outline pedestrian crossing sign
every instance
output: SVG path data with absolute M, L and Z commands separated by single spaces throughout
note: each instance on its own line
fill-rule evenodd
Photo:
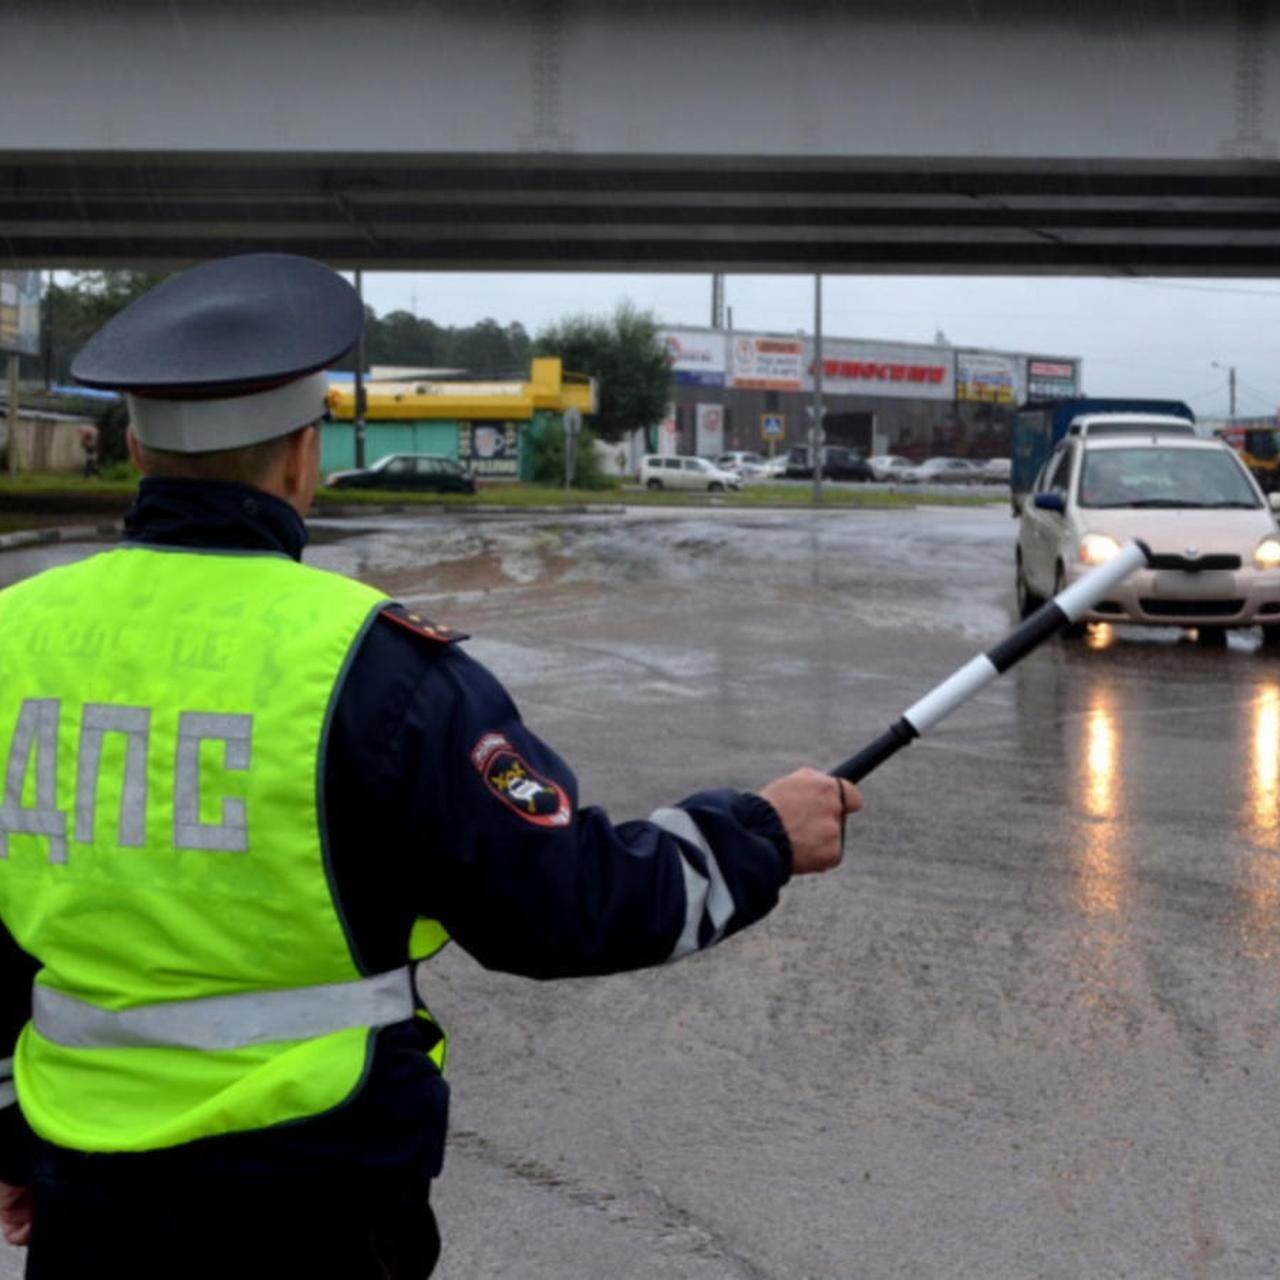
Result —
M 777 440 L 785 437 L 786 423 L 785 415 L 778 413 L 767 413 L 761 415 L 761 436 L 767 440 Z

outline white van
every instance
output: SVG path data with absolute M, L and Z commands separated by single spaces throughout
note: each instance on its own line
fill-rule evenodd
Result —
M 739 491 L 742 487 L 742 478 L 735 474 L 721 469 L 710 462 L 699 457 L 646 455 L 641 460 L 638 479 L 641 485 L 650 490 L 668 489 L 719 492 L 730 490 Z

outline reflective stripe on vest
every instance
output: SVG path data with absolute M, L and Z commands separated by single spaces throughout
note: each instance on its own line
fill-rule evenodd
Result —
M 64 1047 L 97 1049 L 162 1047 L 217 1051 L 239 1049 L 250 1045 L 315 1038 L 355 1027 L 375 1028 L 411 1019 L 416 1011 L 411 965 L 363 980 L 301 988 L 214 996 L 115 1010 L 104 1009 L 37 983 L 33 987 L 32 1022 L 42 1037 Z

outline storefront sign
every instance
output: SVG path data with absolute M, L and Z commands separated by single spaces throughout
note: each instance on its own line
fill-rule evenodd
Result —
M 671 356 L 673 379 L 679 385 L 725 386 L 726 377 L 726 339 L 724 333 L 690 330 L 659 330 L 657 337 Z
M 1064 398 L 1078 395 L 1078 363 L 1069 361 L 1033 360 L 1028 360 L 1028 398 Z
M 512 422 L 460 421 L 458 425 L 458 445 L 460 462 L 478 476 L 500 476 L 516 478 L 518 474 L 519 424 Z
M 951 352 L 921 345 L 877 343 L 835 339 L 823 343 L 823 388 L 833 394 L 939 400 L 952 400 L 954 392 L 953 365 Z M 808 388 L 812 387 L 813 362 L 810 356 L 807 371 Z
M 1020 399 L 1016 362 L 1012 357 L 974 352 L 956 352 L 956 400 L 965 401 L 1013 405 Z
M 34 271 L 0 270 L 0 352 L 27 355 L 38 355 L 40 350 L 40 272 Z
M 804 347 L 800 339 L 792 339 L 745 335 L 734 338 L 733 345 L 732 385 L 739 388 L 796 391 L 802 390 L 804 383 Z
M 724 408 L 718 404 L 699 403 L 696 407 L 696 443 L 695 452 L 700 456 L 713 458 L 724 451 Z

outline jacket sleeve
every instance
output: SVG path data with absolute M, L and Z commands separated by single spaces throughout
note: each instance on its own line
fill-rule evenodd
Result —
M 0 1181 L 18 1185 L 26 1184 L 30 1176 L 30 1160 L 33 1138 L 17 1104 L 13 1076 L 13 1057 L 19 1033 L 30 1015 L 30 991 L 38 964 L 18 947 L 7 928 L 0 922 Z
M 526 728 L 506 690 L 482 666 L 451 645 L 431 661 L 406 705 L 397 755 L 404 789 L 401 802 L 424 838 L 417 895 L 422 913 L 437 918 L 466 950 L 487 967 L 540 978 L 607 973 L 670 961 L 711 945 L 767 914 L 791 871 L 790 847 L 775 810 L 757 794 L 706 790 L 658 810 L 646 819 L 613 823 L 599 807 L 579 807 L 576 778 L 558 754 Z

